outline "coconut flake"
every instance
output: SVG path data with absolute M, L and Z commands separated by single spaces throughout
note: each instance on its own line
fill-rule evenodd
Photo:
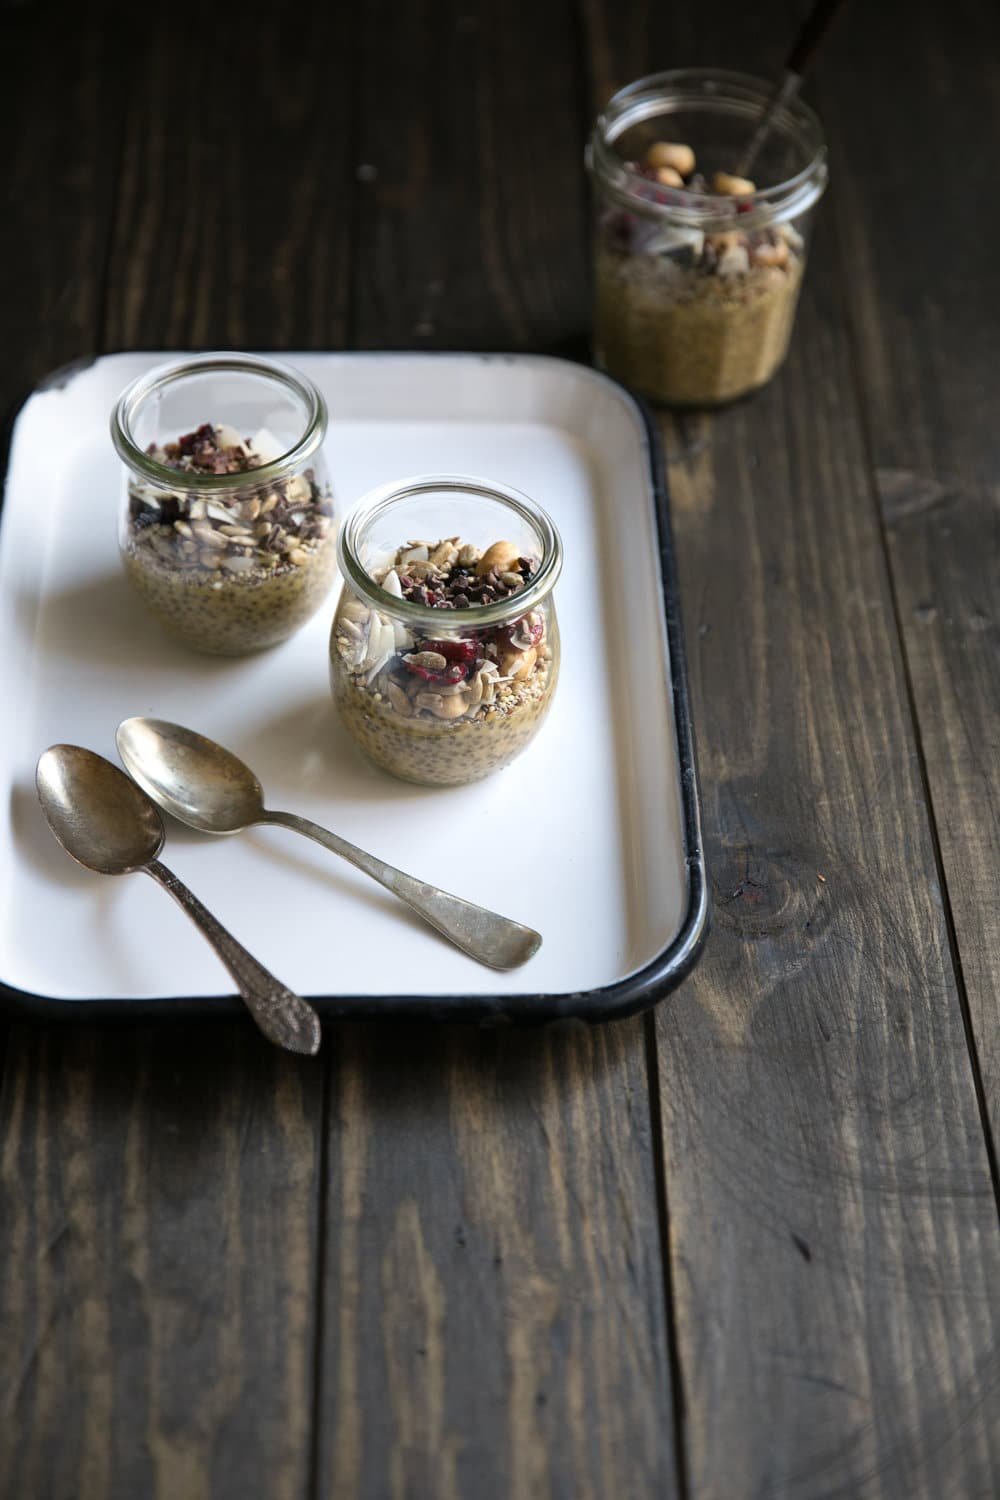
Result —
M 252 455 L 259 459 L 262 464 L 268 464 L 281 458 L 287 450 L 287 445 L 282 443 L 267 427 L 261 427 L 249 441 L 248 447 Z

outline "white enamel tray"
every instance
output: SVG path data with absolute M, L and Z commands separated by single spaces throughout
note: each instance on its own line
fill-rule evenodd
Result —
M 163 859 L 283 981 L 331 1015 L 598 1020 L 628 1013 L 660 999 L 694 963 L 707 928 L 707 901 L 666 497 L 653 436 L 641 408 L 621 387 L 584 367 L 536 356 L 283 354 L 318 383 L 331 416 L 327 447 L 340 518 L 374 484 L 424 471 L 464 472 L 512 484 L 548 508 L 564 536 L 565 566 L 555 594 L 564 647 L 561 677 L 550 718 L 523 757 L 494 777 L 462 789 L 424 789 L 395 781 L 363 762 L 337 721 L 328 689 L 327 642 L 334 598 L 292 641 L 242 661 L 198 657 L 166 638 L 130 591 L 116 553 L 119 466 L 108 435 L 108 414 L 122 387 L 164 354 L 110 355 L 54 376 L 21 407 L 11 438 L 0 537 L 0 700 L 5 706 L 0 748 L 0 997 L 10 1006 L 56 1015 L 213 1013 L 237 1008 L 226 973 L 180 911 L 147 877 L 102 878 L 78 867 L 59 849 L 43 821 L 34 792 L 34 763 L 50 742 L 77 742 L 115 759 L 114 728 L 125 716 L 147 714 L 178 721 L 221 741 L 255 768 L 270 805 L 305 814 L 410 872 L 539 928 L 545 941 L 537 956 L 517 972 L 497 975 L 460 954 L 364 876 L 298 836 L 273 827 L 222 839 L 199 835 L 170 820 Z

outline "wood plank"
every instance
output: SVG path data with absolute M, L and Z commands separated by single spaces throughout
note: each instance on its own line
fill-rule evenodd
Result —
M 38 380 L 72 360 L 92 354 L 97 346 L 121 118 L 121 94 L 107 89 L 102 80 L 122 68 L 121 43 L 107 22 L 106 7 L 96 6 L 75 47 L 53 47 L 51 11 L 37 2 L 0 8 L 0 50 L 9 63 L 0 108 L 0 151 L 4 162 L 10 211 L 0 216 L 0 261 L 7 293 L 0 301 L 0 341 L 5 355 L 0 366 L 0 420 L 9 416 Z
M 207 1497 L 304 1498 L 311 1486 L 324 1064 L 277 1055 L 246 1022 L 179 1029 L 12 1030 L 0 1116 L 0 1400 L 0 1493 L 29 1495 Z M 349 42 L 334 11 L 247 17 L 236 5 L 213 15 L 212 35 L 199 37 L 164 10 L 129 20 L 130 86 L 124 150 L 98 151 L 71 86 L 43 90 L 44 109 L 26 112 L 64 146 L 79 127 L 82 154 L 122 161 L 104 326 L 87 336 L 86 346 L 326 345 L 344 338 L 353 170 L 348 159 Z M 121 96 L 121 68 L 94 70 L 88 15 L 63 40 L 68 65 L 92 69 L 78 87 L 80 98 Z M 46 201 L 38 209 L 39 225 L 65 222 Z M 57 320 L 61 310 L 36 291 L 39 310 Z M 92 320 L 101 298 L 88 290 L 84 304 Z
M 705 833 L 716 903 L 716 930 L 702 965 L 656 1024 L 689 1495 L 695 1497 L 992 1495 L 1000 1468 L 996 1401 L 1000 1234 L 941 901 L 882 543 L 875 515 L 835 274 L 833 204 L 825 204 L 789 367 L 766 393 L 721 415 L 680 419 L 666 426 L 705 799 Z M 726 8 L 686 12 L 589 6 L 596 89 L 649 71 L 663 60 L 733 62 L 742 24 L 747 43 L 742 66 L 756 64 L 750 16 Z
M 675 1493 L 653 1158 L 641 1024 L 603 1028 L 491 1034 L 457 1028 L 344 1031 L 336 1057 L 331 1113 L 324 1366 L 320 1401 L 320 1493 L 324 1495 L 526 1497 L 642 1497 Z
M 999 139 L 1000 17 L 992 6 L 962 6 L 961 24 L 945 23 L 940 10 L 920 2 L 909 8 L 906 28 L 876 22 L 848 73 L 844 36 L 822 72 L 822 93 L 835 146 L 833 189 L 841 235 L 843 305 L 851 324 L 909 674 L 988 1114 L 994 1137 L 1000 1128 L 1000 1054 L 996 1042 L 996 996 L 1000 982 L 1000 468 L 995 391 L 997 309 L 1000 305 L 1000 267 L 994 254 L 991 198 L 982 189 L 982 163 Z M 908 94 L 927 100 L 926 109 L 903 109 L 881 80 L 905 77 Z
M 569 0 L 546 0 L 512 15 L 502 0 L 483 0 L 446 14 L 433 0 L 409 0 L 404 8 L 375 0 L 363 8 L 358 146 L 362 180 L 355 336 L 357 347 L 531 350 L 575 355 L 585 352 L 586 301 L 582 83 L 577 62 L 578 25 Z
M 251 16 L 235 3 L 213 9 L 211 36 L 201 40 L 170 11 L 150 12 L 126 130 L 109 286 L 105 347 L 287 349 L 342 346 L 345 338 L 350 280 L 350 248 L 354 170 L 351 158 L 352 17 L 349 7 L 264 7 Z
M 318 1063 L 277 1054 L 246 1027 L 220 1023 L 191 1034 L 190 1028 L 73 1030 L 14 1027 L 0 1114 L 0 1393 L 0 1494 L 11 1495 L 205 1497 L 251 1494 L 293 1500 L 307 1493 L 312 1406 L 312 1337 L 322 1072 Z
M 336 1058 L 331 1108 L 319 1487 L 322 1495 L 526 1497 L 666 1497 L 676 1492 L 669 1366 L 643 1024 L 635 1022 L 595 1032 L 571 1028 L 524 1034 L 477 1033 L 462 1029 L 343 1032 Z M 582 130 L 572 8 L 561 0 L 542 0 L 511 24 L 508 9 L 488 1 L 447 20 L 429 2 L 392 10 L 381 2 L 364 8 L 358 156 L 366 168 L 360 219 L 355 337 L 359 346 L 573 348 L 585 316 L 585 221 L 581 167 Z

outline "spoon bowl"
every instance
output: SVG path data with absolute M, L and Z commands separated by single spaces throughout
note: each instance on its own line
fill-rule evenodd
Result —
M 80 746 L 61 744 L 49 748 L 41 755 L 36 770 L 36 786 L 43 813 L 58 842 L 80 864 L 100 874 L 119 875 L 138 871 L 158 857 L 165 839 L 164 826 L 156 808 L 128 776 L 103 757 Z
M 95 872 L 111 876 L 142 871 L 163 886 L 201 931 L 228 970 L 261 1032 L 276 1044 L 291 1051 L 313 1056 L 320 1046 L 321 1034 L 318 1017 L 310 1004 L 290 991 L 247 951 L 158 858 L 166 835 L 158 810 L 144 790 L 106 759 L 80 746 L 59 743 L 42 753 L 36 768 L 36 786 L 43 813 L 57 841 L 76 861 Z
M 503 970 L 515 968 L 535 955 L 543 939 L 537 931 L 416 878 L 361 849 L 307 818 L 265 808 L 261 784 L 248 766 L 221 745 L 181 725 L 154 718 L 134 717 L 120 723 L 116 735 L 117 748 L 129 773 L 158 805 L 191 827 L 211 834 L 231 834 L 255 824 L 281 825 L 310 838 L 354 865 L 406 903 L 451 942 L 481 963 Z
M 136 717 L 123 721 L 116 733 L 116 745 L 129 774 L 160 807 L 195 830 L 216 834 L 233 834 L 259 821 L 264 815 L 263 790 L 257 777 L 238 757 L 208 738 L 182 726 L 155 718 Z

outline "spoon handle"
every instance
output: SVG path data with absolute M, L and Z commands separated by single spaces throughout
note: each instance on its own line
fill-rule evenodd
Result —
M 244 948 L 181 881 L 158 860 L 154 859 L 142 868 L 170 893 L 203 934 L 229 972 L 258 1027 L 270 1041 L 290 1051 L 314 1055 L 320 1048 L 321 1032 L 318 1017 L 310 1005 L 285 987 Z
M 287 827 L 310 838 L 354 865 L 402 900 L 449 940 L 476 960 L 498 969 L 512 969 L 524 963 L 537 952 L 542 940 L 536 931 L 411 876 L 359 848 L 309 819 L 295 814 L 267 810 L 262 821 Z

